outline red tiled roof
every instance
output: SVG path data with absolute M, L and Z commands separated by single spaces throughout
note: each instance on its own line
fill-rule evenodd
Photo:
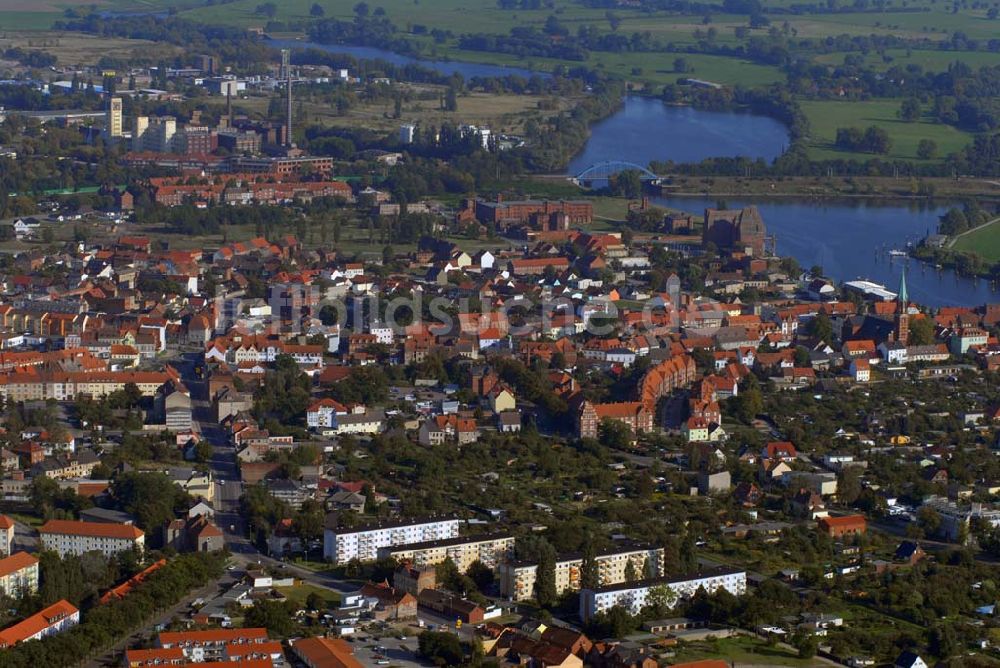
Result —
M 293 644 L 293 651 L 314 668 L 362 668 L 362 664 L 352 656 L 352 650 L 349 644 L 342 639 L 313 637 L 300 639 Z
M 163 646 L 171 646 L 183 643 L 197 645 L 208 643 L 218 643 L 223 642 L 228 643 L 241 640 L 245 641 L 264 642 L 268 640 L 266 628 L 239 628 L 237 629 L 219 629 L 195 631 L 169 632 L 161 632 L 158 636 L 158 645 Z
M 837 527 L 863 527 L 867 524 L 864 516 L 855 514 L 846 516 L 834 517 L 823 517 L 818 520 L 820 527 L 827 529 Z
M 63 599 L 18 623 L 0 631 L 0 647 L 9 647 L 32 637 L 62 619 L 79 612 L 77 608 Z
M 91 536 L 134 540 L 144 536 L 144 532 L 135 526 L 131 525 L 63 520 L 49 520 L 39 530 L 39 534 L 59 534 Z
M 0 577 L 6 576 L 38 563 L 38 559 L 32 555 L 26 552 L 20 551 L 0 560 Z

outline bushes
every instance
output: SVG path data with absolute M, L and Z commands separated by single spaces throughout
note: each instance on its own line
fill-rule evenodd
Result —
M 842 150 L 864 152 L 880 154 L 887 154 L 891 147 L 891 140 L 886 130 L 876 126 L 870 126 L 864 130 L 857 128 L 837 128 L 835 146 Z
M 420 634 L 418 641 L 420 655 L 439 666 L 457 666 L 463 664 L 465 657 L 465 653 L 461 642 L 457 636 L 449 633 L 425 631 Z

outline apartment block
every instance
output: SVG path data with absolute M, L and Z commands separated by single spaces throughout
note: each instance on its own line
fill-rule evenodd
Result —
M 599 553 L 595 558 L 599 580 L 602 586 L 622 583 L 626 581 L 626 573 L 630 562 L 635 575 L 640 578 L 650 575 L 658 577 L 664 573 L 664 549 L 645 546 L 632 546 Z M 535 584 L 537 577 L 537 564 L 533 562 L 510 562 L 499 565 L 500 585 L 501 594 L 511 600 L 522 601 L 533 598 Z M 565 554 L 557 559 L 555 567 L 555 581 L 557 594 L 580 589 L 580 581 L 583 559 L 581 554 Z
M 21 551 L 0 560 L 0 595 L 16 598 L 37 592 L 38 587 L 38 559 L 26 552 Z
M 0 631 L 0 649 L 5 649 L 25 641 L 36 640 L 64 631 L 78 624 L 80 617 L 79 610 L 66 600 L 60 600 L 37 613 L 15 624 Z
M 0 556 L 7 556 L 11 554 L 15 532 L 15 523 L 8 515 L 0 515 Z
M 422 542 L 382 548 L 378 549 L 378 559 L 392 557 L 398 562 L 411 561 L 415 567 L 439 565 L 449 557 L 461 572 L 466 572 L 470 565 L 477 560 L 492 568 L 512 557 L 515 540 L 512 534 L 486 534 L 478 536 L 463 536 L 455 538 Z
M 746 572 L 738 569 L 722 568 L 694 576 L 649 579 L 636 582 L 605 586 L 594 589 L 583 589 L 580 593 L 580 616 L 585 621 L 616 606 L 621 606 L 633 615 L 638 614 L 646 604 L 650 591 L 662 586 L 669 587 L 679 599 L 689 597 L 696 593 L 699 588 L 704 588 L 709 594 L 724 589 L 734 595 L 740 596 L 746 592 Z
M 140 550 L 144 549 L 144 532 L 132 525 L 61 520 L 49 520 L 38 530 L 43 549 L 55 551 L 61 557 L 68 555 L 80 555 L 92 551 L 101 551 L 107 558 L 135 548 Z
M 458 537 L 460 519 L 427 519 L 425 520 L 413 520 L 347 529 L 326 528 L 324 532 L 324 558 L 336 564 L 344 564 L 354 559 L 362 561 L 375 561 L 379 555 L 379 549 L 403 545 Z
M 266 628 L 237 628 L 235 629 L 216 629 L 196 631 L 162 632 L 157 636 L 156 649 L 168 649 L 180 648 L 187 662 L 198 663 L 229 660 L 234 647 L 252 648 L 258 648 L 266 651 L 272 647 L 272 641 L 268 639 Z

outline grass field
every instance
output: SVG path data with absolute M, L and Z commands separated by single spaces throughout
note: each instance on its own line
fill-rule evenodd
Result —
M 0 0 L 0 34 L 5 31 L 44 30 L 51 28 L 53 22 L 63 18 L 66 9 L 93 6 L 105 11 L 138 12 L 163 10 L 171 6 L 182 8 L 202 4 L 196 0 L 13 0 Z
M 987 262 L 992 263 L 1000 261 L 1000 218 L 956 238 L 951 248 L 956 251 L 976 253 Z
M 127 57 L 131 56 L 148 58 L 154 60 L 171 58 L 183 50 L 176 46 L 144 40 L 135 40 L 91 35 L 79 33 L 10 31 L 0 36 L 0 51 L 13 47 L 35 50 L 43 50 L 56 56 L 60 65 L 87 65 L 95 63 L 103 56 L 110 53 Z
M 683 642 L 678 645 L 675 657 L 671 660 L 676 663 L 696 661 L 708 659 L 722 659 L 739 664 L 750 664 L 760 666 L 790 666 L 801 667 L 817 665 L 810 659 L 799 659 L 794 651 L 777 646 L 769 647 L 764 641 L 746 636 L 740 635 L 721 639 L 693 642 Z
M 310 594 L 315 593 L 324 599 L 328 607 L 333 607 L 339 604 L 341 599 L 339 594 L 328 589 L 309 584 L 304 583 L 290 587 L 280 587 L 276 589 L 283 594 L 289 599 L 300 605 L 305 605 L 306 600 Z
M 974 68 L 1000 65 L 1000 53 L 978 51 L 974 52 L 966 51 L 914 50 L 891 49 L 885 52 L 885 57 L 873 52 L 863 55 L 863 64 L 883 71 L 895 66 L 918 65 L 929 71 L 943 71 L 956 61 L 960 61 Z M 848 54 L 840 52 L 817 55 L 814 59 L 815 62 L 830 65 L 841 65 Z M 853 56 L 862 56 L 862 53 L 854 52 Z
M 899 120 L 896 115 L 900 105 L 899 100 L 874 100 L 861 102 L 829 101 L 805 101 L 800 104 L 811 124 L 813 136 L 810 140 L 810 157 L 815 160 L 834 159 L 851 159 L 866 160 L 872 158 L 871 154 L 855 153 L 838 150 L 833 145 L 837 129 L 843 127 L 865 128 L 874 124 L 887 130 L 892 140 L 891 150 L 887 157 L 911 160 L 917 160 L 916 149 L 920 139 L 927 138 L 937 142 L 939 158 L 958 150 L 972 141 L 972 135 L 949 126 L 928 121 L 909 123 Z
M 393 118 L 393 103 L 358 105 L 343 116 L 338 116 L 327 104 L 305 100 L 304 109 L 312 121 L 326 125 L 342 127 L 356 127 L 360 125 L 391 132 L 396 130 L 400 123 L 409 122 L 438 126 L 447 121 L 489 126 L 493 132 L 517 133 L 522 132 L 526 119 L 536 114 L 543 98 L 524 95 L 503 95 L 483 93 L 471 93 L 457 97 L 458 109 L 454 113 L 441 110 L 437 99 L 420 99 L 403 104 L 400 118 Z M 569 109 L 574 101 L 568 97 L 555 101 L 560 108 Z M 420 87 L 438 96 L 443 94 L 444 88 Z

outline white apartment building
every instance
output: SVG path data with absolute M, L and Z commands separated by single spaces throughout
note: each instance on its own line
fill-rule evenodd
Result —
M 658 578 L 630 583 L 606 586 L 595 589 L 581 589 L 580 594 L 580 616 L 585 621 L 616 606 L 622 606 L 632 615 L 638 614 L 646 604 L 646 600 L 650 591 L 660 586 L 667 586 L 680 598 L 690 597 L 703 587 L 709 594 L 724 589 L 737 596 L 746 593 L 746 572 L 742 570 L 724 568 L 691 577 Z
M 459 519 L 429 519 L 421 521 L 407 521 L 340 530 L 328 528 L 324 530 L 324 558 L 336 564 L 344 564 L 353 559 L 364 561 L 375 561 L 378 557 L 379 549 L 394 546 L 453 538 L 458 537 L 460 520 Z
M 122 552 L 136 548 L 141 551 L 144 547 L 144 532 L 132 525 L 61 520 L 49 520 L 39 530 L 42 548 L 57 552 L 61 558 L 67 555 L 80 555 L 92 551 L 99 551 L 109 558 Z
M 620 548 L 597 554 L 595 560 L 601 586 L 625 583 L 628 564 L 632 563 L 632 570 L 639 579 L 648 576 L 659 577 L 664 573 L 664 549 L 634 545 L 627 548 Z M 533 599 L 538 565 L 533 562 L 510 562 L 499 565 L 500 587 L 501 595 L 511 600 L 521 601 Z M 580 554 L 560 555 L 555 564 L 555 584 L 557 594 L 579 590 L 583 558 Z
M 378 550 L 378 558 L 393 557 L 398 563 L 408 559 L 417 567 L 438 565 L 450 557 L 460 572 L 466 572 L 471 564 L 477 560 L 492 568 L 509 558 L 513 554 L 515 539 L 512 534 L 488 534 L 477 536 L 464 536 L 455 538 L 422 542 L 382 548 Z
M 38 640 L 71 628 L 79 623 L 80 615 L 79 610 L 67 601 L 63 599 L 42 610 L 38 613 L 0 631 L 0 649 L 6 649 L 19 643 L 34 640 Z
M 0 595 L 16 598 L 37 592 L 38 587 L 38 559 L 34 556 L 22 551 L 0 560 Z
M 15 522 L 8 516 L 4 515 L 0 515 L 0 556 L 8 556 L 11 554 L 15 532 Z
M 307 425 L 310 429 L 327 428 L 333 428 L 336 424 L 336 417 L 338 413 L 338 404 L 330 398 L 315 400 L 306 410 Z

